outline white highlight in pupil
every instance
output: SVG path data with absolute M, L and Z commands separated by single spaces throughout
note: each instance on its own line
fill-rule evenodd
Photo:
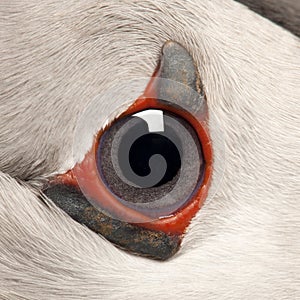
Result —
M 141 112 L 139 112 L 133 115 L 134 117 L 138 117 L 142 119 L 147 123 L 149 132 L 164 132 L 164 122 L 163 111 L 159 110 L 153 110 L 149 109 Z

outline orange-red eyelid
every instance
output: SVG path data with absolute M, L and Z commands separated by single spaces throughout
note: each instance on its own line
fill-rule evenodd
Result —
M 189 117 L 185 112 L 175 112 L 180 115 L 192 124 L 198 135 L 201 141 L 205 163 L 204 178 L 201 186 L 191 200 L 183 207 L 172 215 L 152 221 L 146 216 L 134 210 L 123 205 L 113 196 L 99 177 L 97 169 L 96 158 L 96 150 L 98 146 L 99 138 L 102 132 L 96 137 L 92 149 L 86 155 L 84 159 L 80 164 L 76 164 L 74 168 L 65 174 L 56 179 L 63 183 L 78 186 L 76 178 L 79 176 L 81 182 L 80 187 L 87 196 L 100 202 L 103 208 L 107 207 L 111 211 L 115 211 L 124 218 L 129 218 L 139 221 L 135 224 L 145 228 L 161 231 L 167 233 L 180 235 L 184 233 L 191 220 L 199 210 L 203 204 L 207 196 L 212 176 L 212 149 L 207 127 L 206 122 L 197 121 L 193 117 Z M 131 114 L 149 108 L 157 108 L 166 109 L 162 104 L 158 103 L 156 99 L 139 98 L 123 115 Z M 170 110 L 170 106 L 167 109 Z
M 186 120 L 193 126 L 201 142 L 203 154 L 205 162 L 204 177 L 202 184 L 193 197 L 186 205 L 179 210 L 175 212 L 170 216 L 167 216 L 154 221 L 141 213 L 125 206 L 116 199 L 101 180 L 97 168 L 96 158 L 99 140 L 104 131 L 102 129 L 95 138 L 92 149 L 86 155 L 83 161 L 75 166 L 72 170 L 63 175 L 58 176 L 57 180 L 63 183 L 78 186 L 76 177 L 80 177 L 80 187 L 83 193 L 91 199 L 101 203 L 101 207 L 107 208 L 123 218 L 135 220 L 136 225 L 146 228 L 164 232 L 170 234 L 180 235 L 184 233 L 190 222 L 202 206 L 207 196 L 212 177 L 213 161 L 213 156 L 212 147 L 207 125 L 208 115 L 202 115 L 200 119 L 183 110 L 179 110 L 172 106 L 161 102 L 156 97 L 155 80 L 158 70 L 152 78 L 147 87 L 143 95 L 136 100 L 119 118 L 139 112 L 146 109 L 160 109 L 172 112 Z
M 73 170 L 74 169 L 70 170 L 64 174 L 57 175 L 53 181 L 50 181 L 50 185 L 52 183 L 58 183 L 66 185 L 77 186 L 79 187 L 78 184 L 76 177 L 74 174 Z

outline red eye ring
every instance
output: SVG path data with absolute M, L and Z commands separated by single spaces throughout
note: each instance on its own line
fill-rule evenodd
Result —
M 96 154 L 100 137 L 106 129 L 100 131 L 94 140 L 92 148 L 86 155 L 83 161 L 75 166 L 72 170 L 59 178 L 65 183 L 72 183 L 78 186 L 76 178 L 80 178 L 80 187 L 84 194 L 97 201 L 101 201 L 101 206 L 115 212 L 119 215 L 130 216 L 131 219 L 138 220 L 135 224 L 142 227 L 172 234 L 182 234 L 202 205 L 207 196 L 212 176 L 212 168 L 213 158 L 210 138 L 208 133 L 207 118 L 202 117 L 200 121 L 187 112 L 161 102 L 154 97 L 152 82 L 150 82 L 144 94 L 135 101 L 119 118 L 133 114 L 146 109 L 160 109 L 169 111 L 178 115 L 190 123 L 195 130 L 201 142 L 205 163 L 204 178 L 202 183 L 192 198 L 180 209 L 169 216 L 153 221 L 139 212 L 125 206 L 114 197 L 102 181 L 98 173 L 96 161 Z
M 211 183 L 213 164 L 213 155 L 211 142 L 208 129 L 208 112 L 206 100 L 202 90 L 201 82 L 192 59 L 186 50 L 178 44 L 171 42 L 167 42 L 164 46 L 162 52 L 162 58 L 156 71 L 147 86 L 144 93 L 123 113 L 116 120 L 149 109 L 157 109 L 175 114 L 183 119 L 192 126 L 201 143 L 204 165 L 203 178 L 199 187 L 194 190 L 192 197 L 178 209 L 166 216 L 161 217 L 157 219 L 150 218 L 142 213 L 126 206 L 117 199 L 105 184 L 99 174 L 97 164 L 97 151 L 100 139 L 104 133 L 114 122 L 100 131 L 94 139 L 93 145 L 81 163 L 77 163 L 73 169 L 58 179 L 64 183 L 73 184 L 80 188 L 83 193 L 91 203 L 100 204 L 101 208 L 121 219 L 131 220 L 129 222 L 144 228 L 167 233 L 168 234 L 182 235 L 192 219 L 203 204 L 208 194 L 208 190 Z M 172 100 L 172 105 L 170 102 L 160 100 L 162 84 L 164 84 L 163 89 Z M 177 102 L 179 98 L 179 103 L 192 103 L 188 111 L 176 105 Z M 194 93 L 198 92 L 202 99 L 190 97 L 189 89 L 192 87 Z M 176 64 L 176 71 L 168 66 Z M 169 85 L 170 81 L 164 81 L 169 78 L 174 81 Z M 189 113 L 191 109 L 197 113 Z

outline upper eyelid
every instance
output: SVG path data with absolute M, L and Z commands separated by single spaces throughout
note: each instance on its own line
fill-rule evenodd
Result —
M 181 45 L 172 41 L 167 41 L 162 48 L 162 56 L 159 67 L 157 71 L 156 78 L 159 82 L 157 98 L 160 99 L 169 101 L 174 103 L 194 114 L 198 113 L 206 104 L 203 87 L 197 67 L 190 53 Z
M 93 139 L 96 133 L 129 107 L 137 99 L 143 94 L 151 79 L 147 78 L 139 78 L 137 79 L 121 82 L 110 90 L 104 91 L 93 101 L 91 105 L 92 109 L 87 108 L 81 118 L 83 121 L 77 122 L 88 129 L 77 126 L 77 131 L 76 135 L 84 136 L 85 140 L 81 141 L 80 144 L 75 144 L 73 152 L 75 156 L 73 164 L 81 161 L 92 145 Z M 176 56 L 176 63 L 182 71 L 179 75 L 171 72 L 174 70 L 164 67 L 164 74 L 156 74 L 155 80 L 159 81 L 158 95 L 153 96 L 163 100 L 168 101 L 185 109 L 193 114 L 197 113 L 204 114 L 206 107 L 206 103 L 202 83 L 198 74 L 198 70 L 190 56 L 186 54 L 186 50 L 182 51 L 182 46 L 173 42 L 172 47 L 168 47 L 169 43 L 167 42 L 163 50 L 162 60 L 160 64 L 160 68 L 164 63 L 164 59 L 165 55 L 173 55 L 168 50 L 176 45 L 180 54 Z M 88 125 L 86 120 L 97 120 L 94 124 Z M 171 78 L 164 78 L 161 81 L 160 75 Z M 172 92 L 166 94 L 165 90 L 172 90 Z M 168 86 L 169 89 L 163 87 L 163 85 Z M 132 88 L 128 93 L 127 88 Z M 109 104 L 105 106 L 100 104 Z M 159 69 L 155 72 L 159 72 Z

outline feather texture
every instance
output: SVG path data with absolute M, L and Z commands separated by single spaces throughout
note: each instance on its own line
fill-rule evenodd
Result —
M 92 0 L 84 1 L 13 1 L 3 0 L 0 5 L 0 196 L 0 299 L 170 299 L 295 299 L 300 297 L 300 244 L 299 240 L 300 220 L 299 184 L 300 110 L 299 102 L 300 90 L 300 39 L 234 1 L 160 1 L 156 0 L 96 1 Z M 194 57 L 204 85 L 212 118 L 210 124 L 215 157 L 215 171 L 210 199 L 194 219 L 177 256 L 164 264 L 133 256 L 117 249 L 108 242 L 72 220 L 45 199 L 46 205 L 40 199 L 37 185 L 52 174 L 67 170 L 73 166 L 72 147 L 76 125 L 84 110 L 93 99 L 123 79 L 151 76 L 157 62 L 161 45 L 170 38 L 184 45 Z M 218 180 L 218 162 L 225 160 L 226 165 L 221 186 Z M 82 156 L 91 145 L 87 141 L 77 155 Z M 99 103 L 109 116 L 110 103 Z M 100 129 L 96 123 L 90 130 L 91 134 Z M 221 156 L 224 143 L 227 157 Z

